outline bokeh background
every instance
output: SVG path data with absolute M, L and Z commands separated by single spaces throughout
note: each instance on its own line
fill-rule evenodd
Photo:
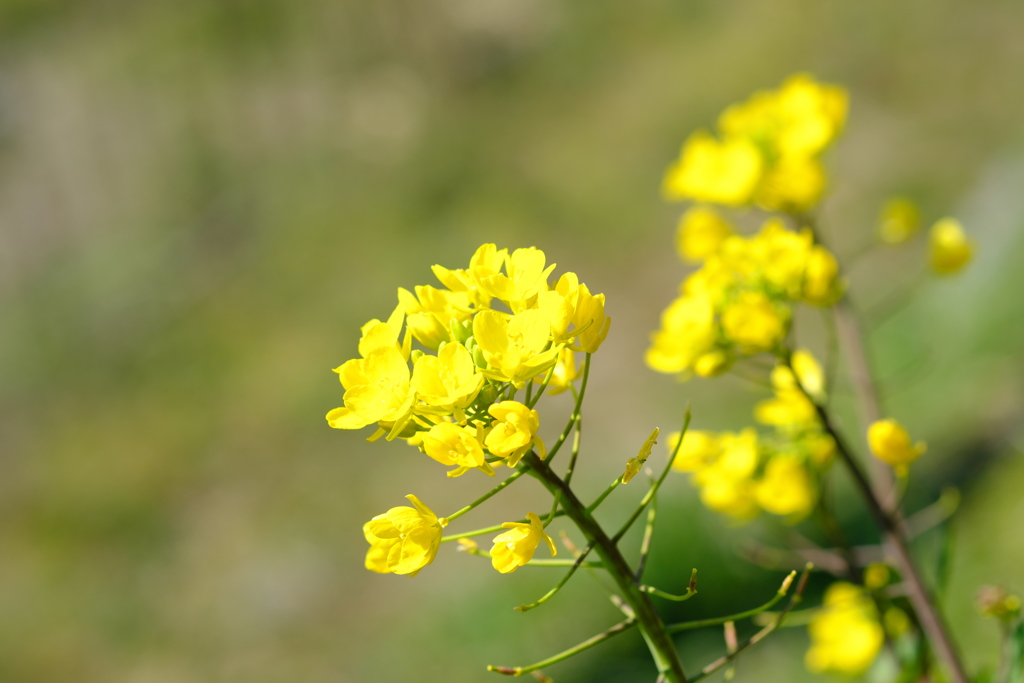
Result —
M 945 604 L 972 668 L 992 664 L 997 627 L 976 617 L 971 599 L 979 583 L 1000 583 L 1024 591 L 1024 427 L 1024 236 L 1024 5 L 1017 1 L 632 0 L 303 0 L 0 0 L 0 681 L 157 683 L 487 681 L 484 664 L 528 664 L 582 640 L 617 620 L 599 587 L 583 574 L 546 607 L 521 616 L 510 608 L 543 594 L 559 573 L 541 569 L 500 577 L 481 560 L 443 549 L 436 563 L 413 580 L 364 571 L 361 523 L 415 491 L 443 514 L 488 487 L 481 476 L 446 481 L 441 468 L 401 444 L 366 444 L 361 434 L 329 430 L 322 416 L 342 400 L 333 368 L 355 354 L 358 326 L 393 309 L 396 287 L 430 283 L 433 262 L 457 268 L 486 240 L 510 247 L 536 245 L 606 296 L 615 325 L 595 362 L 578 481 L 584 493 L 601 491 L 654 426 L 671 429 L 689 400 L 696 428 L 739 429 L 761 395 L 736 378 L 680 384 L 643 367 L 645 341 L 684 273 L 670 241 L 679 209 L 659 200 L 660 176 L 691 129 L 711 124 L 722 107 L 801 70 L 851 89 L 849 129 L 828 158 L 835 180 L 823 217 L 827 238 L 848 261 L 855 300 L 873 327 L 870 343 L 890 411 L 931 444 L 915 475 L 908 505 L 920 508 L 952 484 L 964 493 Z M 779 525 L 767 520 L 736 528 L 700 507 L 685 477 L 672 477 L 664 490 L 650 577 L 671 591 L 699 566 L 700 596 L 668 611 L 680 620 L 744 609 L 768 599 L 783 575 L 739 560 L 735 547 L 749 538 L 777 539 Z M 889 252 L 866 251 L 881 202 L 897 191 L 919 200 L 927 221 L 956 214 L 979 245 L 968 272 L 940 282 L 926 276 L 920 243 Z M 642 643 L 633 633 L 548 671 L 558 682 L 654 680 Z M 803 681 L 804 629 L 792 627 L 740 661 L 738 680 Z M 545 505 L 537 487 L 525 483 L 465 520 L 466 528 L 491 524 Z M 719 632 L 679 639 L 691 669 L 723 652 Z M 868 521 L 855 497 L 844 497 L 840 513 L 857 539 L 871 541 Z M 843 382 L 833 392 L 853 434 L 859 434 L 851 394 Z M 626 514 L 641 493 L 626 489 L 608 505 L 607 519 Z M 938 545 L 932 534 L 916 546 L 930 568 Z M 807 343 L 820 344 L 820 320 L 809 317 Z M 568 400 L 551 399 L 552 415 L 566 414 Z

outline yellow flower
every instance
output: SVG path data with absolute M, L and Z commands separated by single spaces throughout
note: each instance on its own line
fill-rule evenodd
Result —
M 610 328 L 611 319 L 605 315 L 605 294 L 592 295 L 585 284 L 579 284 L 579 297 L 573 317 L 573 323 L 575 328 L 580 331 L 577 336 L 575 346 L 578 350 L 588 353 L 595 353 L 603 342 L 607 335 Z
M 661 329 L 651 335 L 652 344 L 646 353 L 645 359 L 649 367 L 659 372 L 668 373 L 679 373 L 691 369 L 699 357 L 714 349 L 716 334 L 714 311 L 711 300 L 707 297 L 698 295 L 679 297 L 663 312 L 661 320 Z
M 848 583 L 836 582 L 827 589 L 822 609 L 814 616 L 809 626 L 811 646 L 806 654 L 805 661 L 807 668 L 813 672 L 831 671 L 848 674 L 861 674 L 874 662 L 884 641 L 884 634 L 874 606 L 869 597 L 858 587 Z
M 405 357 L 409 358 L 409 350 L 398 343 L 404 318 L 404 306 L 400 303 L 389 317 L 385 323 L 375 319 L 371 320 L 361 327 L 361 338 L 358 345 L 358 350 L 361 357 L 366 358 L 373 349 L 384 347 L 393 347 L 402 351 Z
M 660 432 L 660 428 L 656 428 L 645 441 L 636 457 L 630 459 L 627 463 L 626 469 L 622 477 L 622 484 L 626 484 L 639 472 L 650 455 L 653 447 L 656 443 Z
M 684 213 L 678 224 L 676 244 L 679 254 L 684 260 L 692 262 L 700 262 L 717 251 L 724 240 L 734 232 L 732 226 L 710 207 L 696 206 Z
M 457 467 L 448 473 L 448 477 L 458 477 L 473 467 L 491 476 L 495 475 L 493 469 L 486 461 L 482 446 L 479 439 L 478 430 L 459 426 L 445 421 L 433 426 L 422 438 L 423 451 L 432 458 L 445 465 Z
M 892 197 L 884 204 L 878 224 L 878 233 L 882 241 L 893 246 L 906 242 L 918 231 L 920 224 L 920 215 L 919 210 L 915 203 L 905 197 Z
M 473 323 L 474 337 L 489 367 L 481 371 L 487 376 L 500 381 L 512 382 L 517 388 L 522 388 L 525 383 L 546 370 L 557 361 L 558 347 L 545 350 L 549 343 L 551 327 L 546 315 L 541 310 L 529 309 L 511 316 L 488 310 L 482 311 L 475 316 Z
M 786 324 L 776 307 L 764 293 L 753 291 L 747 291 L 741 293 L 724 311 L 722 317 L 722 328 L 727 337 L 736 343 L 747 353 L 772 350 L 786 335 Z
M 561 350 L 558 355 L 558 359 L 554 367 L 551 378 L 548 384 L 547 393 L 555 395 L 566 391 L 577 377 L 577 370 L 575 358 L 575 353 L 570 349 L 566 347 Z M 542 384 L 545 378 L 541 376 L 534 377 L 534 382 L 538 384 Z
M 789 455 L 777 455 L 768 460 L 763 477 L 756 485 L 756 498 L 761 507 L 772 514 L 792 516 L 796 518 L 803 517 L 812 509 L 814 502 L 814 491 L 808 471 L 799 458 Z
M 843 289 L 839 277 L 839 265 L 833 254 L 823 247 L 819 245 L 813 247 L 808 255 L 805 269 L 802 294 L 804 301 L 813 305 L 826 306 L 833 304 L 841 296 Z
M 496 273 L 484 277 L 479 281 L 488 293 L 508 304 L 515 313 L 534 307 L 538 295 L 548 290 L 547 279 L 555 267 L 555 263 L 545 268 L 546 257 L 543 251 L 531 247 L 518 249 L 505 259 L 506 274 Z
M 923 441 L 912 445 L 908 432 L 894 419 L 884 419 L 875 422 L 870 425 L 867 436 L 869 445 L 874 455 L 894 467 L 901 476 L 906 473 L 908 465 L 915 460 L 926 451 L 927 447 Z
M 804 212 L 814 207 L 821 197 L 826 186 L 826 174 L 824 168 L 819 160 L 807 157 L 783 157 L 765 173 L 762 184 L 757 193 L 755 200 L 759 205 L 770 210 L 789 212 Z
M 929 235 L 929 259 L 932 270 L 941 275 L 953 274 L 962 269 L 971 259 L 973 252 L 973 243 L 966 236 L 961 225 L 957 220 L 950 218 L 944 218 L 936 223 L 931 229 Z
M 691 135 L 684 145 L 679 160 L 668 170 L 663 183 L 663 192 L 670 200 L 689 199 L 736 206 L 749 203 L 761 178 L 763 167 L 762 158 L 755 144 L 743 139 L 728 139 L 720 142 L 706 132 L 701 131 Z
M 444 345 L 437 356 L 423 355 L 416 361 L 412 376 L 412 384 L 421 399 L 428 405 L 444 410 L 463 409 L 473 402 L 484 382 L 484 376 L 478 372 L 471 353 L 461 344 L 453 342 Z
M 826 389 L 824 371 L 809 350 L 803 349 L 797 349 L 791 356 L 791 365 L 802 387 L 812 396 L 819 398 L 824 397 Z M 776 380 L 773 373 L 773 382 Z
M 753 262 L 749 265 L 766 281 L 790 298 L 795 298 L 800 295 L 806 270 L 808 257 L 813 247 L 813 234 L 808 230 L 797 232 L 787 229 L 781 220 L 772 219 L 765 222 L 761 230 L 748 241 L 748 259 Z
M 501 526 L 510 530 L 496 536 L 493 540 L 493 547 L 490 554 L 492 559 L 492 566 L 501 573 L 510 573 L 529 562 L 532 558 L 541 540 L 545 541 L 553 557 L 557 554 L 557 550 L 551 537 L 545 533 L 543 525 L 535 513 L 531 512 L 527 514 L 528 523 L 506 522 Z
M 471 315 L 469 294 L 465 292 L 452 292 L 428 286 L 416 286 L 414 295 L 404 288 L 398 288 L 398 296 L 407 316 L 406 324 L 413 337 L 427 348 L 437 350 L 441 343 L 451 341 L 450 331 L 451 321 L 466 321 Z
M 539 416 L 537 411 L 515 401 L 503 401 L 490 406 L 488 411 L 496 420 L 485 439 L 485 446 L 495 457 L 506 458 L 508 467 L 515 467 L 518 461 L 535 445 L 541 458 L 546 457 L 546 449 L 544 443 L 537 434 L 539 427 Z
M 719 456 L 721 452 L 718 436 L 712 432 L 691 429 L 687 431 L 683 437 L 683 441 L 675 458 L 671 465 L 673 469 L 683 472 L 695 472 L 713 463 Z M 667 446 L 669 453 L 674 452 L 680 436 L 679 432 L 668 435 Z
M 405 424 L 411 416 L 415 395 L 410 386 L 410 371 L 406 360 L 394 345 L 377 347 L 370 351 L 365 359 L 353 359 L 335 369 L 346 391 L 344 395 L 345 406 L 328 412 L 327 419 L 331 427 L 343 429 L 358 429 L 376 422 L 394 423 L 393 434 Z
M 799 387 L 791 370 L 784 366 L 776 366 L 771 373 L 771 381 L 776 395 L 772 398 L 759 402 L 755 407 L 755 419 L 762 424 L 778 426 L 806 424 L 815 422 L 817 418 L 816 408 Z M 823 381 L 820 370 L 813 358 L 806 352 L 802 352 L 800 364 L 810 382 L 818 382 L 818 388 Z M 792 354 L 795 360 L 801 352 Z
M 413 576 L 421 569 L 433 561 L 439 547 L 443 527 L 447 525 L 447 519 L 440 519 L 413 494 L 405 496 L 414 504 L 414 508 L 404 506 L 392 508 L 385 513 L 375 517 L 363 527 L 364 535 L 371 546 L 366 556 L 365 567 L 377 573 L 390 573 Z
M 694 372 L 701 377 L 712 377 L 723 373 L 728 370 L 734 359 L 727 351 L 717 349 L 703 354 L 696 359 L 693 366 Z
M 492 242 L 479 247 L 471 258 L 468 270 L 450 270 L 439 265 L 432 266 L 432 271 L 441 283 L 453 292 L 465 293 L 473 304 L 479 308 L 485 308 L 490 304 L 492 297 L 481 283 L 486 279 L 499 273 L 508 255 L 507 249 L 498 250 Z
M 740 520 L 750 519 L 758 514 L 759 510 L 756 499 L 756 489 L 752 478 L 758 463 L 758 445 L 756 432 L 752 429 L 745 429 L 740 434 L 723 433 L 718 437 L 719 455 L 715 461 L 695 472 L 692 479 L 699 488 L 701 500 L 708 508 L 731 516 Z

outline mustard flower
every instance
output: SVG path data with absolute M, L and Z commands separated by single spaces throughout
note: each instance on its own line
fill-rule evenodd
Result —
M 498 571 L 504 574 L 511 573 L 531 560 L 542 539 L 547 545 L 553 557 L 557 554 L 557 550 L 551 537 L 545 533 L 543 524 L 538 516 L 531 512 L 527 514 L 528 523 L 506 522 L 501 526 L 510 530 L 496 536 L 493 540 L 493 547 L 490 553 L 492 560 L 492 566 Z
M 927 450 L 927 446 L 923 441 L 912 445 L 908 432 L 894 419 L 884 419 L 872 423 L 869 427 L 867 436 L 869 445 L 874 455 L 894 467 L 898 475 L 904 475 L 907 471 L 909 465 Z
M 439 518 L 415 496 L 410 494 L 405 497 L 416 507 L 400 506 L 375 517 L 363 527 L 364 535 L 371 546 L 366 556 L 365 565 L 367 569 L 380 573 L 390 573 L 413 576 L 434 560 L 439 547 L 443 527 L 447 525 L 447 519 Z
M 539 416 L 537 411 L 515 401 L 503 401 L 490 406 L 488 411 L 496 420 L 484 441 L 486 448 L 495 456 L 507 459 L 508 467 L 514 467 L 518 462 L 532 447 L 536 447 L 541 458 L 546 456 L 546 446 L 537 434 L 539 427 Z
M 744 291 L 723 311 L 721 323 L 723 331 L 729 339 L 736 343 L 747 353 L 772 350 L 786 335 L 786 322 L 777 307 L 765 294 L 755 291 Z
M 422 438 L 423 449 L 426 454 L 444 465 L 455 466 L 454 470 L 448 472 L 449 477 L 459 477 L 471 468 L 479 469 L 490 476 L 494 476 L 494 469 L 486 462 L 478 428 L 463 427 L 447 422 L 442 422 L 432 426 Z
M 532 247 L 517 249 L 505 259 L 506 274 L 496 273 L 481 278 L 480 283 L 488 293 L 506 303 L 515 313 L 531 308 L 535 305 L 537 297 L 548 289 L 547 278 L 554 269 L 556 264 L 545 267 L 546 257 L 543 251 Z
M 762 424 L 778 426 L 808 424 L 816 421 L 817 415 L 815 406 L 798 386 L 791 370 L 784 366 L 778 366 L 772 370 L 771 379 L 775 394 L 773 398 L 759 402 L 755 407 L 755 419 Z M 813 371 L 808 370 L 808 374 L 812 375 Z
M 813 507 L 815 498 L 810 476 L 801 459 L 791 455 L 779 454 L 768 460 L 763 476 L 756 484 L 756 499 L 761 508 L 772 514 L 801 518 L 810 512 Z
M 791 357 L 790 363 L 802 387 L 812 396 L 816 398 L 824 398 L 826 390 L 824 373 L 820 365 L 810 351 L 803 349 L 796 349 Z M 780 376 L 779 383 L 784 381 Z M 775 379 L 773 374 L 773 383 Z
M 546 315 L 538 309 L 529 309 L 510 316 L 490 310 L 483 310 L 475 316 L 473 323 L 474 337 L 489 367 L 482 370 L 486 376 L 501 381 L 509 382 L 521 389 L 528 381 L 550 368 L 557 360 L 559 348 L 549 348 L 551 326 Z
M 331 427 L 343 429 L 358 429 L 376 422 L 390 423 L 399 427 L 411 417 L 415 394 L 411 388 L 408 363 L 399 350 L 393 346 L 380 346 L 370 351 L 365 359 L 353 359 L 335 369 L 346 391 L 344 395 L 345 406 L 328 412 L 327 419 Z
M 606 338 L 611 324 L 611 318 L 605 315 L 605 294 L 592 295 L 585 284 L 579 284 L 579 296 L 573 318 L 573 323 L 578 332 L 575 345 L 579 350 L 588 353 L 595 353 Z
M 761 179 L 764 162 L 755 144 L 745 139 L 730 139 L 720 142 L 706 132 L 701 131 L 691 135 L 684 145 L 679 159 L 667 172 L 663 185 L 663 192 L 668 199 L 688 199 L 737 206 L 749 203 Z
M 470 260 L 468 269 L 461 269 L 451 270 L 439 265 L 432 266 L 432 270 L 435 276 L 444 286 L 453 292 L 466 294 L 471 302 L 478 308 L 486 308 L 490 303 L 493 297 L 482 283 L 491 277 L 499 273 L 508 255 L 507 249 L 498 250 L 495 244 L 489 243 L 479 247 Z
M 679 297 L 662 313 L 661 328 L 651 336 L 652 343 L 645 355 L 646 363 L 654 370 L 665 373 L 679 373 L 691 369 L 698 359 L 705 354 L 714 350 L 716 338 L 715 312 L 711 299 L 705 295 Z
M 407 328 L 414 338 L 426 347 L 436 351 L 441 343 L 451 341 L 450 330 L 452 320 L 461 322 L 467 320 L 472 313 L 470 306 L 470 298 L 468 292 L 452 292 L 429 286 L 416 286 L 414 294 L 403 288 L 398 289 L 399 300 L 405 311 Z
M 806 667 L 813 672 L 829 671 L 855 675 L 864 672 L 875 660 L 884 642 L 884 634 L 873 603 L 860 587 L 847 583 L 835 582 L 826 590 L 822 609 L 813 617 L 809 627 L 811 646 L 805 657 Z
M 679 222 L 677 229 L 676 243 L 678 252 L 683 260 L 691 262 L 700 262 L 718 251 L 723 241 L 734 232 L 733 227 L 713 209 L 705 206 L 695 206 L 684 213 Z
M 437 356 L 427 355 L 420 356 L 413 367 L 412 384 L 421 400 L 429 406 L 450 410 L 465 408 L 474 401 L 484 382 L 484 376 L 478 372 L 471 353 L 460 343 L 452 342 L 444 345 Z
M 910 239 L 918 230 L 920 226 L 920 213 L 916 203 L 904 197 L 893 197 L 886 201 L 882 209 L 877 228 L 879 236 L 884 243 L 892 245 L 902 244 Z
M 718 436 L 712 432 L 691 429 L 686 431 L 676 456 L 671 465 L 673 469 L 682 472 L 696 472 L 716 461 L 721 452 Z M 674 451 L 680 436 L 679 431 L 669 435 L 667 442 L 667 447 L 670 453 Z
M 571 386 L 573 381 L 577 378 L 577 366 L 575 358 L 575 353 L 566 346 L 559 353 L 550 379 L 548 383 L 547 394 L 556 395 L 565 391 Z M 545 377 L 538 376 L 533 379 L 536 384 L 543 384 Z
M 383 347 L 393 347 L 402 351 L 405 357 L 409 358 L 409 348 L 399 344 L 399 340 L 405 315 L 404 306 L 400 303 L 385 322 L 375 319 L 371 320 L 361 327 L 361 336 L 358 346 L 360 357 L 365 358 L 375 349 Z
M 826 172 L 819 159 L 807 157 L 784 157 L 765 172 L 760 188 L 755 197 L 755 203 L 767 209 L 795 213 L 807 211 L 817 204 L 824 192 L 826 185 Z
M 932 226 L 929 235 L 929 260 L 932 270 L 938 274 L 945 275 L 956 273 L 964 267 L 971 259 L 973 252 L 973 243 L 966 236 L 961 225 L 957 220 L 950 218 L 944 218 Z
M 843 288 L 839 278 L 839 265 L 834 255 L 823 247 L 817 245 L 812 248 L 808 254 L 804 276 L 802 298 L 808 303 L 820 306 L 827 306 L 832 304 L 842 296 Z

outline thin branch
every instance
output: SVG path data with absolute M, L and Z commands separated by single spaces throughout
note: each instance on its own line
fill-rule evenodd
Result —
M 540 662 L 524 667 L 508 667 L 488 666 L 488 671 L 517 677 L 560 662 L 582 652 L 632 628 L 637 622 L 633 619 L 627 619 L 605 631 L 569 649 Z

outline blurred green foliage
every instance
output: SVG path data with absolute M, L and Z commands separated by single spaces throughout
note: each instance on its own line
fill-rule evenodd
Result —
M 1 0 L 0 5 L 0 549 L 0 679 L 14 681 L 478 681 L 486 664 L 526 664 L 584 639 L 616 617 L 598 587 L 582 576 L 550 604 L 523 617 L 510 609 L 544 592 L 555 576 L 542 570 L 501 578 L 483 563 L 448 551 L 414 580 L 372 575 L 362 569 L 361 524 L 413 490 L 440 511 L 486 487 L 478 478 L 453 483 L 417 454 L 328 429 L 322 416 L 342 399 L 332 368 L 355 354 L 358 325 L 392 310 L 395 287 L 429 283 L 431 263 L 459 266 L 485 240 L 512 247 L 535 244 L 607 296 L 615 325 L 595 368 L 578 482 L 586 490 L 601 490 L 655 425 L 671 429 L 685 400 L 693 403 L 696 428 L 727 429 L 746 424 L 757 395 L 739 381 L 678 385 L 643 368 L 641 352 L 683 273 L 669 246 L 677 210 L 658 200 L 659 177 L 688 131 L 711 122 L 721 107 L 800 69 L 851 88 L 851 125 L 829 162 L 836 182 L 822 221 L 840 255 L 861 250 L 884 198 L 895 191 L 916 197 L 928 219 L 956 213 L 979 244 L 978 260 L 963 278 L 927 283 L 915 249 L 865 255 L 852 264 L 853 295 L 879 324 L 871 340 L 890 411 L 932 444 L 910 496 L 914 508 L 954 484 L 966 493 L 946 606 L 972 666 L 993 662 L 995 626 L 976 619 L 970 599 L 978 583 L 1003 583 L 1022 591 L 1024 355 L 1022 292 L 1024 146 L 1023 5 L 1015 0 L 864 2 L 742 0 L 730 2 L 480 0 L 303 2 L 223 0 Z M 669 613 L 696 618 L 757 605 L 774 591 L 781 574 L 745 564 L 734 551 L 741 539 L 777 535 L 766 523 L 731 529 L 695 504 L 689 484 L 677 477 L 666 486 L 650 577 L 670 590 L 700 567 L 700 595 Z M 557 681 L 632 681 L 648 664 L 638 639 L 626 636 L 550 672 Z M 788 628 L 739 665 L 740 680 L 802 681 L 803 633 Z M 679 640 L 691 668 L 721 653 L 720 634 L 696 633 Z M 543 496 L 497 502 L 473 520 L 483 525 L 520 515 Z M 861 540 L 871 539 L 864 513 L 852 497 L 840 512 Z M 850 391 L 840 385 L 835 394 L 855 426 Z M 629 510 L 631 490 L 607 514 Z

